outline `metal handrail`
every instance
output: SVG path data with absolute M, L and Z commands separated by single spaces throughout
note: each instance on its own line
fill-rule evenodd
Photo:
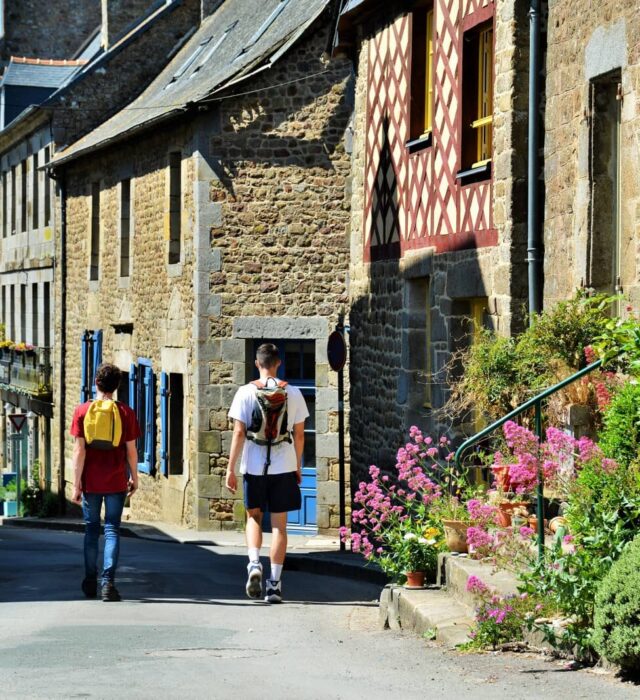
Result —
M 456 451 L 454 460 L 456 468 L 460 472 L 462 457 L 467 450 L 510 420 L 516 417 L 532 407 L 535 411 L 535 432 L 539 440 L 542 441 L 542 421 L 541 402 L 563 388 L 602 366 L 603 360 L 597 360 L 586 367 L 545 390 L 514 409 L 462 443 Z M 538 540 L 538 555 L 541 560 L 543 556 L 544 548 L 544 496 L 543 491 L 544 487 L 542 474 L 540 469 L 538 477 L 537 500 Z

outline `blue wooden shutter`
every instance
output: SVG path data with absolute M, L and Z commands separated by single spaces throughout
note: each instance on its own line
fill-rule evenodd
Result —
M 153 372 L 151 366 L 145 366 L 144 371 L 144 398 L 146 406 L 146 422 L 144 448 L 144 463 L 151 474 L 155 466 L 155 412 L 154 389 Z
M 137 417 L 137 401 L 136 388 L 137 380 L 136 365 L 132 363 L 130 366 L 129 375 L 129 394 L 128 401 L 130 408 L 135 412 Z
M 88 400 L 88 360 L 89 340 L 87 332 L 83 332 L 81 339 L 81 379 L 80 402 L 83 403 Z
M 169 446 L 169 436 L 168 432 L 169 414 L 169 376 L 166 372 L 161 372 L 160 377 L 160 410 L 161 432 L 160 457 L 160 463 L 161 471 L 164 476 L 168 476 L 169 470 L 169 456 L 168 452 Z
M 95 377 L 99 366 L 102 362 L 102 342 L 103 334 L 102 330 L 94 331 L 92 338 L 93 344 L 93 353 L 91 391 L 92 398 L 95 398 L 97 389 L 95 383 Z

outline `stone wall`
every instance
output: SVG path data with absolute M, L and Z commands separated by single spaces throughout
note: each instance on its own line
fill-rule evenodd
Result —
M 396 451 L 403 442 L 412 423 L 435 435 L 445 433 L 453 437 L 473 431 L 473 425 L 457 423 L 442 409 L 447 400 L 452 353 L 469 343 L 471 299 L 487 299 L 483 315 L 484 325 L 507 335 L 522 323 L 522 305 L 526 297 L 526 273 L 523 269 L 526 245 L 524 176 L 526 172 L 526 151 L 522 151 L 526 133 L 526 85 L 520 74 L 527 61 L 527 15 L 513 0 L 498 0 L 495 11 L 495 55 L 493 191 L 492 216 L 499 235 L 497 246 L 436 254 L 434 247 L 406 251 L 400 259 L 366 263 L 363 247 L 364 173 L 369 43 L 375 33 L 362 37 L 358 49 L 354 128 L 354 156 L 352 161 L 350 311 L 352 353 L 351 368 L 351 426 L 352 484 L 357 484 L 372 463 L 388 469 L 394 464 Z M 399 189 L 408 186 L 399 180 Z
M 603 135 L 603 128 L 594 124 L 594 105 L 591 99 L 590 85 L 617 72 L 621 81 L 620 188 L 620 231 L 619 250 L 621 287 L 637 309 L 639 301 L 637 228 L 640 221 L 640 160 L 637 138 L 639 124 L 638 93 L 640 86 L 640 17 L 635 0 L 612 1 L 582 6 L 577 13 L 573 2 L 561 0 L 549 4 L 546 70 L 545 146 L 544 151 L 545 204 L 544 219 L 545 271 L 544 297 L 546 305 L 568 297 L 581 285 L 599 287 L 596 275 L 598 267 L 608 263 L 614 243 L 606 240 L 604 247 L 598 244 L 602 225 L 610 225 L 615 215 L 615 198 L 611 198 L 600 215 L 594 212 L 594 198 L 599 196 L 592 186 L 594 178 L 592 165 L 601 153 L 597 139 Z M 615 102 L 616 85 L 609 101 Z
M 69 426 L 80 392 L 81 367 L 80 336 L 85 329 L 102 329 L 104 334 L 103 360 L 117 363 L 124 370 L 140 356 L 151 360 L 157 383 L 161 371 L 182 373 L 184 377 L 185 413 L 188 417 L 186 455 L 194 453 L 192 425 L 196 407 L 191 377 L 193 369 L 191 350 L 194 270 L 193 187 L 195 163 L 193 132 L 189 125 L 178 127 L 174 125 L 122 149 L 113 149 L 80 161 L 70 167 L 67 176 L 67 343 L 65 397 L 66 401 L 65 425 Z M 140 474 L 140 492 L 132 500 L 132 516 L 146 520 L 160 519 L 193 525 L 191 459 L 183 476 L 162 476 L 156 454 L 156 474 Z M 168 210 L 168 155 L 174 151 L 182 151 L 182 258 L 180 263 L 168 265 L 168 243 L 164 234 Z M 131 229 L 131 271 L 128 279 L 119 275 L 120 181 L 130 177 L 133 218 Z M 91 182 L 100 182 L 101 255 L 99 281 L 89 281 L 91 202 Z M 72 478 L 70 459 L 73 440 L 67 438 L 65 455 L 67 492 Z M 116 332 L 116 327 L 133 323 L 133 333 Z M 156 413 L 156 448 L 160 437 L 159 409 Z M 160 393 L 156 387 L 156 404 Z
M 106 60 L 96 64 L 93 70 L 63 93 L 54 111 L 52 127 L 53 137 L 57 144 L 64 145 L 72 143 L 102 123 L 135 98 L 158 74 L 168 62 L 172 51 L 199 22 L 200 10 L 200 0 L 185 0 L 181 4 L 167 10 L 133 41 Z
M 336 375 L 327 368 L 326 339 L 349 304 L 347 290 L 349 203 L 346 195 L 350 158 L 345 149 L 344 138 L 352 107 L 351 67 L 345 60 L 326 65 L 322 58 L 328 40 L 328 21 L 320 21 L 270 72 L 251 82 L 252 95 L 221 101 L 219 108 L 219 133 L 210 135 L 208 201 L 216 205 L 211 230 L 211 252 L 219 256 L 221 267 L 203 281 L 201 319 L 208 333 L 202 340 L 202 409 L 200 434 L 198 511 L 200 527 L 235 528 L 242 517 L 241 501 L 232 499 L 222 485 L 231 435 L 226 415 L 236 388 L 248 380 L 254 339 L 266 338 L 315 339 L 317 400 L 316 405 L 318 502 L 318 527 L 322 530 L 338 527 L 337 457 L 338 453 Z
M 66 59 L 71 58 L 96 28 L 101 24 L 101 0 L 84 0 L 74 3 L 71 12 L 69 0 L 48 0 L 46 6 L 39 0 L 4 0 L 4 37 L 0 39 L 0 60 L 7 61 L 11 55 L 57 59 Z

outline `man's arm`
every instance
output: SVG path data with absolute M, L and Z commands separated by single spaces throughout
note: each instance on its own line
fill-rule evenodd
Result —
M 294 425 L 293 430 L 293 438 L 297 461 L 297 472 L 296 474 L 298 485 L 301 481 L 302 458 L 304 449 L 304 421 Z
M 131 496 L 138 488 L 138 457 L 136 445 L 136 440 L 126 441 L 126 456 L 130 474 L 129 475 L 127 493 Z
M 72 502 L 80 504 L 82 500 L 82 477 L 86 453 L 85 439 L 82 437 L 75 437 L 72 460 L 72 464 L 74 473 L 74 480 Z
M 246 426 L 244 422 L 236 419 L 234 425 L 228 465 L 226 475 L 226 487 L 234 494 L 237 489 L 237 480 L 235 472 L 235 466 L 238 459 L 242 452 L 246 437 Z

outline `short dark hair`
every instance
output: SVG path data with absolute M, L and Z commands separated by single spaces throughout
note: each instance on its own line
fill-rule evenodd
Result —
M 122 373 L 118 367 L 109 363 L 101 363 L 96 371 L 95 380 L 95 384 L 99 390 L 105 393 L 112 393 L 119 387 Z
M 257 348 L 256 355 L 256 359 L 259 366 L 265 369 L 272 369 L 278 362 L 280 358 L 277 346 L 271 343 L 264 343 Z

